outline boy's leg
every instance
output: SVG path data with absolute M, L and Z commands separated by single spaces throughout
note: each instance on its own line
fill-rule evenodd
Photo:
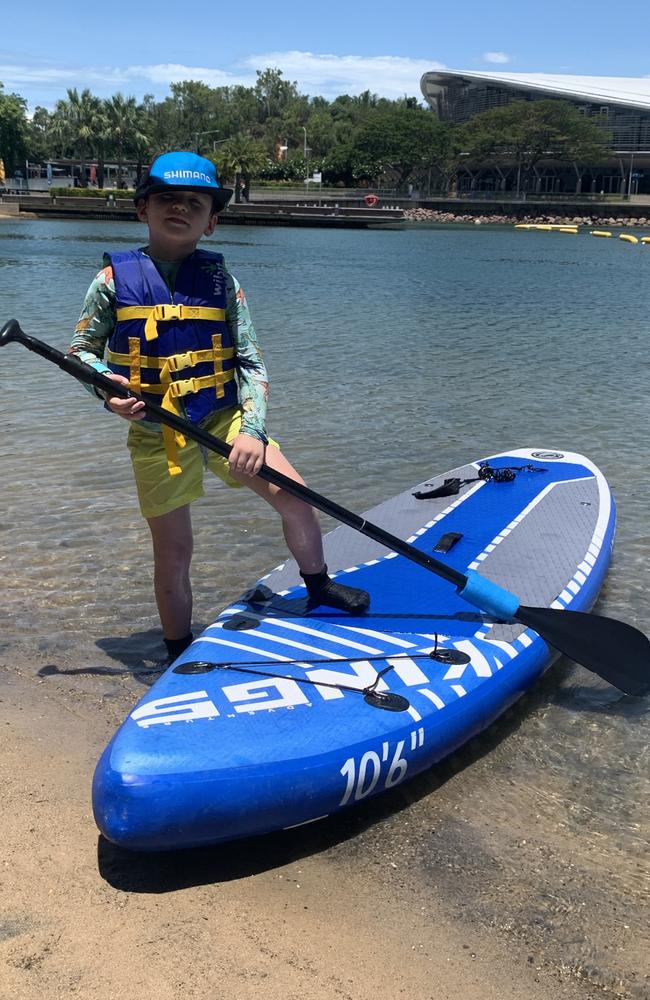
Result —
M 316 606 L 323 604 L 353 613 L 363 612 L 369 608 L 370 598 L 366 591 L 337 583 L 329 579 L 323 551 L 322 536 L 316 510 L 306 503 L 278 487 L 259 478 L 231 473 L 233 478 L 251 489 L 270 504 L 281 516 L 284 536 L 289 550 L 297 563 L 306 585 L 312 604 Z M 303 480 L 281 452 L 271 444 L 266 447 L 265 462 L 271 468 L 304 485 Z
M 188 441 L 186 447 L 179 449 L 178 458 L 183 470 L 182 476 L 169 476 L 165 451 L 160 433 L 131 424 L 129 432 L 128 444 L 132 459 L 141 511 L 148 522 L 152 537 L 154 560 L 154 589 L 165 641 L 170 658 L 175 659 L 191 641 L 192 596 L 189 573 L 193 544 L 189 504 L 202 495 L 203 463 L 201 453 L 194 442 Z
M 233 478 L 251 489 L 269 503 L 281 516 L 284 536 L 288 547 L 302 572 L 306 574 L 315 574 L 322 570 L 325 562 L 322 543 L 322 537 L 317 512 L 310 506 L 277 486 L 259 478 L 232 473 Z M 266 449 L 265 463 L 271 468 L 302 484 L 303 480 L 281 452 L 270 444 Z
M 182 651 L 177 645 L 186 639 L 191 640 L 192 594 L 189 572 L 193 549 L 193 538 L 189 503 L 168 513 L 159 516 L 147 518 L 152 537 L 154 561 L 154 590 L 164 636 L 170 652 L 177 655 Z

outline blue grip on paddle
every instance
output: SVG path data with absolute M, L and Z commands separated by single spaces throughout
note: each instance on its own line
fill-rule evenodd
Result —
M 481 610 L 499 619 L 512 620 L 520 605 L 519 599 L 508 591 L 480 575 L 476 571 L 469 570 L 467 574 L 467 582 L 463 588 L 457 591 L 461 597 Z

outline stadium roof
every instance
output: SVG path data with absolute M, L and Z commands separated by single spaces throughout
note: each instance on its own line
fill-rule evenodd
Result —
M 616 104 L 648 111 L 650 107 L 650 78 L 577 76 L 536 73 L 510 73 L 494 72 L 482 73 L 470 71 L 433 71 L 424 74 L 421 80 L 421 88 L 425 98 L 453 79 L 489 83 L 517 90 L 532 90 L 553 96 L 606 104 Z

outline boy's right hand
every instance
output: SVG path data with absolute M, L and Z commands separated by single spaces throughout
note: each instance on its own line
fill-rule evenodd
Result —
M 144 418 L 145 414 L 145 405 L 144 401 L 116 396 L 111 396 L 107 391 L 103 394 L 106 402 L 111 411 L 128 420 L 136 420 Z M 113 373 L 107 373 L 105 377 L 128 387 L 129 383 L 128 379 L 120 375 Z

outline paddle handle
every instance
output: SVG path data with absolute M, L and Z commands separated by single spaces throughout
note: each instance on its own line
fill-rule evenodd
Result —
M 30 350 L 52 362 L 64 371 L 84 383 L 115 396 L 142 400 L 145 404 L 145 413 L 168 425 L 207 448 L 227 458 L 232 450 L 230 445 L 177 415 L 148 400 L 122 384 L 108 378 L 73 355 L 67 355 L 45 343 L 24 333 L 16 320 L 11 320 L 0 330 L 0 348 L 11 342 L 18 342 Z M 349 510 L 332 501 L 306 486 L 263 464 L 257 475 L 391 550 L 430 570 L 462 590 L 468 586 L 468 577 Z

